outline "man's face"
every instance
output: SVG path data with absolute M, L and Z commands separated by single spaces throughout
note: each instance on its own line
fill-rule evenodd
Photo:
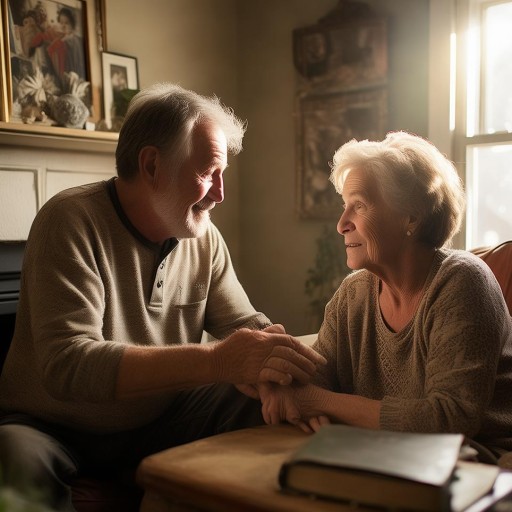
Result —
M 177 170 L 172 170 L 172 162 L 161 162 L 166 168 L 160 175 L 155 199 L 158 204 L 157 208 L 161 221 L 168 226 L 170 235 L 179 238 L 193 238 L 202 236 L 206 231 L 210 218 L 210 210 L 224 200 L 223 179 L 223 173 L 227 165 L 227 142 L 223 131 L 218 127 L 212 124 L 203 123 L 196 126 L 192 134 L 192 148 L 191 153 Z

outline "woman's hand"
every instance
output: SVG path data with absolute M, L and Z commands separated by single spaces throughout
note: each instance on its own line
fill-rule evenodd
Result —
M 259 393 L 262 404 L 262 412 L 264 419 L 267 424 L 277 424 L 285 421 L 297 426 L 307 433 L 318 431 L 321 426 L 330 423 L 329 418 L 322 412 L 321 401 L 322 389 L 312 385 L 300 386 L 279 386 L 265 383 L 258 386 Z
M 330 420 L 327 416 L 321 415 L 317 417 L 313 417 L 309 419 L 309 425 L 306 425 L 306 429 L 299 425 L 300 428 L 306 432 L 316 432 L 324 425 L 331 424 Z

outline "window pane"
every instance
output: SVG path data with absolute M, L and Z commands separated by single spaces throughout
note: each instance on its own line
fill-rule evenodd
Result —
M 507 132 L 512 132 L 512 16 L 512 1 L 488 6 L 485 10 L 483 32 L 483 41 L 484 85 L 483 89 L 484 95 L 484 133 Z
M 466 247 L 471 248 L 492 245 L 512 238 L 512 144 L 468 146 L 467 186 L 468 200 L 467 216 Z

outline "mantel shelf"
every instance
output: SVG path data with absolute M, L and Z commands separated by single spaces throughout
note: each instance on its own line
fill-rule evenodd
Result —
M 52 127 L 0 122 L 0 146 L 19 146 L 46 149 L 58 149 L 74 151 L 78 151 L 84 153 L 114 153 L 117 143 L 118 137 L 118 133 L 71 129 L 60 127 Z

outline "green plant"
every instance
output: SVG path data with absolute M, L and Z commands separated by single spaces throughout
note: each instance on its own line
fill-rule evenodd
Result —
M 31 501 L 25 496 L 13 489 L 8 487 L 0 487 L 0 512 L 53 512 L 52 510 L 41 504 Z
M 42 503 L 42 494 L 29 486 L 29 488 L 22 491 L 13 488 L 4 484 L 2 467 L 0 464 L 0 512 L 57 512 Z M 23 487 L 28 487 L 24 485 Z
M 342 237 L 337 232 L 335 227 L 324 225 L 322 233 L 316 240 L 316 248 L 315 265 L 307 270 L 307 278 L 305 282 L 305 293 L 310 298 L 309 305 L 313 323 L 313 329 L 317 330 L 320 326 L 323 316 L 325 306 L 339 286 L 342 280 L 347 274 L 349 270 L 345 262 L 345 251 Z
M 126 114 L 128 107 L 129 103 L 134 96 L 139 92 L 139 89 L 124 89 L 120 90 L 113 90 L 114 116 L 117 117 L 124 118 Z

